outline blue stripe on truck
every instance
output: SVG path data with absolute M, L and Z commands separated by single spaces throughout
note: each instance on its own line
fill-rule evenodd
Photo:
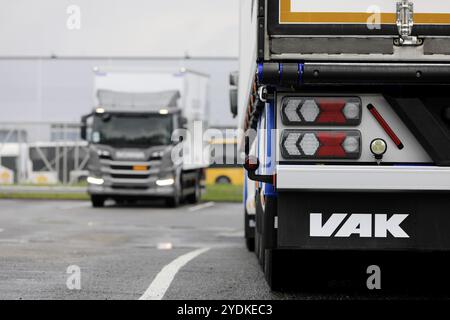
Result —
M 266 158 L 264 162 L 265 166 L 265 174 L 274 174 L 276 163 L 275 137 L 272 134 L 275 127 L 275 103 L 276 102 L 272 101 L 266 104 L 265 112 L 266 120 L 266 141 L 267 147 L 266 149 L 267 153 L 265 156 Z M 264 195 L 271 197 L 276 197 L 277 193 L 275 188 L 273 184 L 263 184 Z

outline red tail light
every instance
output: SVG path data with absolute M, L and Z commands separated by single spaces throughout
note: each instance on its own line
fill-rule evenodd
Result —
M 378 111 L 371 103 L 367 107 L 368 109 L 374 117 L 382 127 L 392 140 L 398 148 L 398 149 L 402 150 L 404 147 L 403 143 L 401 141 L 389 125 L 384 119 L 383 117 Z
M 362 106 L 360 98 L 354 97 L 285 97 L 282 101 L 282 122 L 286 125 L 329 125 L 352 126 L 361 124 Z
M 343 146 L 343 144 L 347 136 L 345 133 L 339 132 L 321 132 L 317 133 L 317 137 L 321 145 L 317 153 L 317 156 L 322 158 L 325 157 L 339 157 L 346 158 L 346 152 Z
M 298 130 L 285 130 L 282 135 L 281 150 L 282 156 L 287 159 L 359 159 L 361 154 L 361 136 L 360 132 L 356 130 L 340 131 L 316 130 L 318 131 Z

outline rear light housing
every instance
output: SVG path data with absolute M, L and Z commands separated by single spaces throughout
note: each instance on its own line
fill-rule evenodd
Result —
M 281 114 L 282 123 L 286 125 L 307 126 L 315 125 L 326 126 L 330 125 L 339 126 L 356 126 L 361 123 L 362 111 L 362 103 L 360 98 L 356 97 L 284 97 L 282 101 Z
M 284 159 L 307 159 L 311 160 L 320 159 L 359 159 L 361 155 L 361 133 L 357 130 L 284 130 L 282 134 L 281 143 L 281 153 Z

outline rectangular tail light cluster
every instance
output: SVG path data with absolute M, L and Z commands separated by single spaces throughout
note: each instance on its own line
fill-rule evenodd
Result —
M 282 99 L 281 118 L 284 125 L 309 126 L 313 125 L 324 126 L 334 125 L 337 126 L 356 126 L 361 123 L 362 111 L 362 103 L 360 98 L 356 97 L 286 97 Z
M 338 131 L 324 130 L 284 130 L 282 134 L 281 145 L 281 150 L 282 156 L 286 159 L 359 159 L 361 155 L 361 133 L 357 130 Z

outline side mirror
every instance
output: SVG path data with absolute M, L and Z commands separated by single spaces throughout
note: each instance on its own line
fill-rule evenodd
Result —
M 235 71 L 230 73 L 230 78 L 229 80 L 230 86 L 236 86 L 236 87 L 238 86 L 239 78 L 239 72 L 237 71 Z
M 85 123 L 81 125 L 80 130 L 80 136 L 82 140 L 87 140 L 87 126 Z
M 230 91 L 230 110 L 234 118 L 235 117 L 236 117 L 238 113 L 238 90 L 235 88 L 231 88 Z
M 82 140 L 87 140 L 87 119 L 93 115 L 93 113 L 86 115 L 81 118 L 80 136 Z
M 229 94 L 230 104 L 230 110 L 234 118 L 235 117 L 236 117 L 238 113 L 238 88 L 239 76 L 239 72 L 235 71 L 236 72 L 231 72 L 229 78 L 230 90 Z

